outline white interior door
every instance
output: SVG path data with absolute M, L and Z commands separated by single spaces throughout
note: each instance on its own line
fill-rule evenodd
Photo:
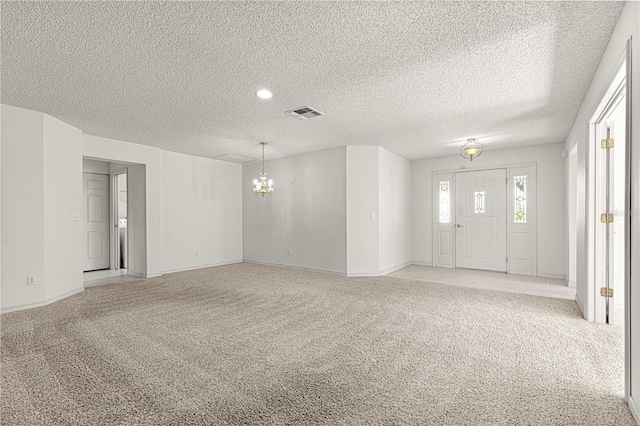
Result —
M 90 173 L 83 173 L 83 182 L 85 237 L 84 248 L 85 246 L 84 267 L 84 271 L 88 271 L 106 269 L 110 268 L 109 255 L 109 223 L 109 175 Z
M 456 173 L 456 267 L 498 271 L 506 272 L 507 259 L 506 252 L 506 169 L 491 170 Z

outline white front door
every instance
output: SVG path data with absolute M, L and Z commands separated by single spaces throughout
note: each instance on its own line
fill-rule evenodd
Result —
M 456 228 L 456 267 L 506 272 L 507 259 L 506 242 L 507 238 L 506 225 L 506 169 L 497 169 L 492 170 L 456 173 L 456 214 L 455 218 Z
M 90 173 L 83 173 L 83 203 L 85 231 L 84 240 L 85 253 L 84 260 L 84 271 L 88 271 L 104 269 L 108 269 L 110 265 L 109 256 L 109 175 Z

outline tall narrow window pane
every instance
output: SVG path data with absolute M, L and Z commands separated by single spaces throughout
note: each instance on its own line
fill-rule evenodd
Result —
M 481 192 L 474 192 L 474 213 L 477 214 L 484 214 L 485 210 L 484 206 L 485 204 L 484 200 L 485 196 L 485 192 L 483 191 L 479 191 Z
M 526 194 L 527 186 L 527 175 L 522 175 L 520 176 L 514 176 L 514 223 L 527 223 L 526 208 L 527 198 Z
M 439 223 L 450 223 L 450 203 L 449 180 L 439 181 Z

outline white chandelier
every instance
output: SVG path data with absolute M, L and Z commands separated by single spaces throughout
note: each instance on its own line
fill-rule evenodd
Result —
M 259 142 L 262 146 L 262 170 L 260 175 L 260 179 L 255 179 L 253 182 L 254 186 L 253 190 L 255 195 L 260 194 L 263 196 L 267 193 L 271 194 L 274 189 L 272 180 L 267 180 L 267 176 L 264 170 L 264 151 L 266 142 Z
M 463 158 L 468 159 L 471 161 L 481 155 L 483 151 L 483 145 L 477 142 L 476 138 L 468 138 L 464 145 L 460 148 L 460 154 Z

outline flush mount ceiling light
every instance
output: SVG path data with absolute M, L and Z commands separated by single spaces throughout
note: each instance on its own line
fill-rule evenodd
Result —
M 256 94 L 259 98 L 264 99 L 269 99 L 274 95 L 269 90 L 263 89 L 258 91 L 257 90 Z
M 272 180 L 267 180 L 267 176 L 264 170 L 264 151 L 266 142 L 259 142 L 262 146 L 262 169 L 259 180 L 255 179 L 253 182 L 254 186 L 253 190 L 255 195 L 260 194 L 263 196 L 267 193 L 271 194 L 273 191 L 273 184 Z
M 477 142 L 476 138 L 468 138 L 464 145 L 460 148 L 460 154 L 463 158 L 468 159 L 471 161 L 481 155 L 483 151 L 483 145 Z

